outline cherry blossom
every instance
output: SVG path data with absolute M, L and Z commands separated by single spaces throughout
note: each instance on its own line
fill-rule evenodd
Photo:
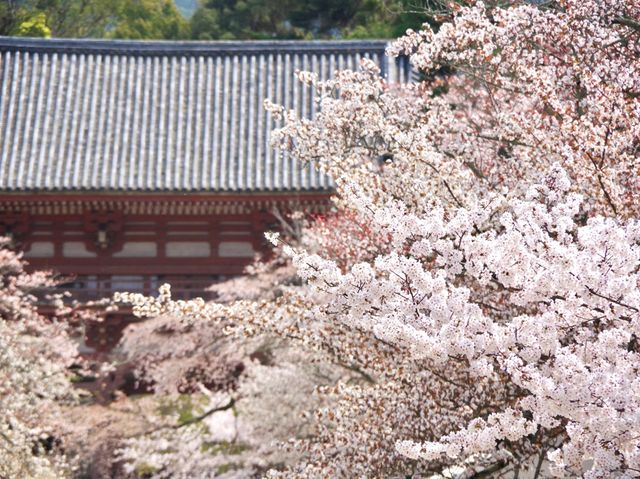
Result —
M 537 478 L 545 471 L 560 477 L 637 477 L 640 473 L 640 346 L 640 231 L 639 214 L 640 62 L 640 2 L 616 0 L 561 0 L 557 2 L 515 2 L 499 5 L 462 1 L 449 11 L 436 32 L 427 26 L 396 41 L 388 53 L 409 55 L 419 79 L 406 85 L 390 85 L 373 62 L 364 59 L 360 70 L 338 72 L 333 80 L 321 82 L 312 74 L 301 73 L 298 78 L 315 91 L 320 113 L 311 121 L 270 103 L 265 105 L 282 124 L 273 137 L 275 144 L 304 163 L 312 163 L 336 181 L 335 215 L 307 226 L 297 240 L 270 234 L 278 255 L 287 256 L 303 282 L 281 285 L 277 297 L 221 303 L 172 301 L 166 288 L 157 299 L 123 295 L 142 314 L 169 314 L 189 322 L 208 321 L 223 325 L 227 333 L 252 337 L 266 332 L 296 343 L 354 375 L 317 389 L 327 402 L 315 412 L 314 434 L 291 440 L 303 456 L 270 473 L 287 477 L 428 477 L 434 475 L 505 475 L 528 471 Z M 331 217 L 346 222 L 334 228 Z

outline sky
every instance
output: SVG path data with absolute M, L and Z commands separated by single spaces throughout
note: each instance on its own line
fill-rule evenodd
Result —
M 185 17 L 190 17 L 193 13 L 197 7 L 197 0 L 174 0 L 178 8 Z

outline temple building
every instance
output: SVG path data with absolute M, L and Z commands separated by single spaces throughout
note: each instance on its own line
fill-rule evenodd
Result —
M 406 62 L 385 57 L 385 41 L 150 42 L 90 40 L 48 40 L 0 37 L 0 235 L 9 235 L 17 247 L 23 249 L 32 269 L 51 269 L 69 278 L 67 286 L 81 299 L 100 298 L 119 290 L 150 293 L 168 281 L 177 297 L 202 296 L 206 287 L 219 279 L 240 273 L 256 254 L 266 250 L 263 232 L 274 225 L 273 208 L 319 210 L 325 206 L 331 193 L 331 180 L 269 146 L 270 131 L 277 126 L 262 104 L 267 98 L 312 118 L 317 107 L 310 91 L 294 78 L 295 70 L 310 70 L 327 80 L 337 69 L 356 68 L 363 57 L 374 59 L 389 79 L 402 81 L 410 74 Z

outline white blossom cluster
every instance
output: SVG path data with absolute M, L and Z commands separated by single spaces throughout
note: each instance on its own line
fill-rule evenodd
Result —
M 186 318 L 215 320 L 249 336 L 266 331 L 298 342 L 356 376 L 320 391 L 328 401 L 315 415 L 315 434 L 292 442 L 305 455 L 298 464 L 285 465 L 271 475 L 310 477 L 428 477 L 455 473 L 462 477 L 514 474 L 527 470 L 539 478 L 542 469 L 560 477 L 640 477 L 640 180 L 640 3 L 636 0 L 560 0 L 556 2 L 513 2 L 498 6 L 464 1 L 435 33 L 427 26 L 398 40 L 389 53 L 405 53 L 426 79 L 406 86 L 391 85 L 379 77 L 379 68 L 365 59 L 359 72 L 341 71 L 333 80 L 320 83 L 314 75 L 301 73 L 299 78 L 316 90 L 320 113 L 312 122 L 272 104 L 265 105 L 283 122 L 273 141 L 303 162 L 313 163 L 337 180 L 337 214 L 353 224 L 343 229 L 320 226 L 298 245 L 283 242 L 275 233 L 268 238 L 290 257 L 305 286 L 285 289 L 279 298 L 265 301 L 241 301 L 228 305 L 172 301 L 167 293 L 156 300 L 128 295 L 141 314 L 168 313 Z M 353 252 L 353 240 L 361 242 L 363 251 Z
M 637 196 L 639 191 L 637 150 L 640 79 L 640 67 L 638 63 L 640 3 L 635 0 L 563 0 L 558 2 L 516 2 L 508 8 L 491 8 L 480 1 L 460 10 L 435 33 L 427 26 L 421 31 L 408 33 L 390 48 L 391 54 L 408 53 L 415 67 L 426 72 L 445 66 L 460 74 L 445 82 L 448 93 L 436 99 L 454 108 L 450 116 L 434 111 L 442 121 L 441 131 L 428 132 L 429 138 L 446 155 L 466 164 L 491 187 L 516 187 L 518 182 L 557 160 L 571 175 L 574 188 L 583 192 L 590 203 L 616 215 L 631 216 L 638 214 Z
M 62 453 L 65 428 L 58 412 L 58 406 L 73 399 L 66 368 L 76 356 L 76 349 L 67 336 L 63 326 L 46 320 L 37 313 L 31 290 L 52 284 L 50 277 L 44 273 L 27 274 L 21 256 L 8 248 L 8 242 L 3 239 L 0 245 L 0 409 L 0 477 L 14 478 L 57 479 L 70 476 L 72 467 Z
M 503 372 L 520 390 L 520 397 L 509 408 L 471 421 L 467 427 L 426 443 L 400 442 L 398 450 L 414 458 L 463 457 L 494 449 L 499 440 L 515 441 L 543 430 L 562 426 L 569 439 L 551 456 L 557 471 L 579 473 L 586 458 L 594 460 L 588 477 L 604 477 L 639 468 L 638 412 L 640 397 L 639 357 L 637 340 L 640 324 L 640 296 L 638 270 L 640 262 L 640 223 L 632 219 L 624 224 L 610 218 L 593 217 L 580 227 L 573 220 L 580 211 L 580 196 L 565 192 L 570 184 L 564 171 L 556 166 L 543 185 L 532 186 L 526 199 L 513 199 L 505 204 L 497 198 L 472 210 L 460 209 L 448 220 L 440 209 L 425 217 L 408 213 L 401 202 L 377 208 L 369 202 L 364 210 L 382 233 L 390 235 L 397 251 L 377 257 L 373 263 L 358 263 L 344 274 L 331 260 L 289 249 L 300 275 L 323 295 L 322 314 L 373 334 L 378 339 L 410 351 L 413 357 L 443 364 L 451 360 L 466 364 L 471 375 L 479 379 Z M 455 284 L 462 275 L 466 281 L 505 292 L 511 312 L 507 320 L 477 302 L 468 286 Z M 491 216 L 498 216 L 498 227 L 489 227 Z
M 289 350 L 284 354 L 277 354 L 276 364 L 264 365 L 256 361 L 249 364 L 247 373 L 239 387 L 233 390 L 214 393 L 201 386 L 200 394 L 188 396 L 193 408 L 188 416 L 177 414 L 150 417 L 152 427 L 146 431 L 123 441 L 117 455 L 118 460 L 123 462 L 125 473 L 156 478 L 220 478 L 235 479 L 259 477 L 271 468 L 299 462 L 300 451 L 288 446 L 289 438 L 309 436 L 309 421 L 303 418 L 310 416 L 313 409 L 319 407 L 321 399 L 313 394 L 318 378 L 306 359 L 301 358 L 299 354 Z M 165 402 L 169 397 L 179 402 L 184 396 L 163 396 Z M 330 370 L 322 370 L 323 374 L 333 374 Z

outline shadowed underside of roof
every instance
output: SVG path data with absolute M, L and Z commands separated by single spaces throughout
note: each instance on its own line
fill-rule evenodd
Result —
M 380 64 L 384 74 L 393 80 L 404 81 L 409 73 L 405 63 L 384 57 L 385 41 L 331 42 L 148 42 L 84 40 L 37 40 L 0 37 L 0 191 L 151 191 L 238 192 L 321 191 L 330 188 L 330 180 L 269 146 L 269 131 L 278 126 L 262 106 L 266 98 L 311 118 L 317 110 L 310 91 L 294 78 L 295 70 L 311 70 L 326 80 L 337 69 L 356 69 L 362 58 L 370 58 Z

